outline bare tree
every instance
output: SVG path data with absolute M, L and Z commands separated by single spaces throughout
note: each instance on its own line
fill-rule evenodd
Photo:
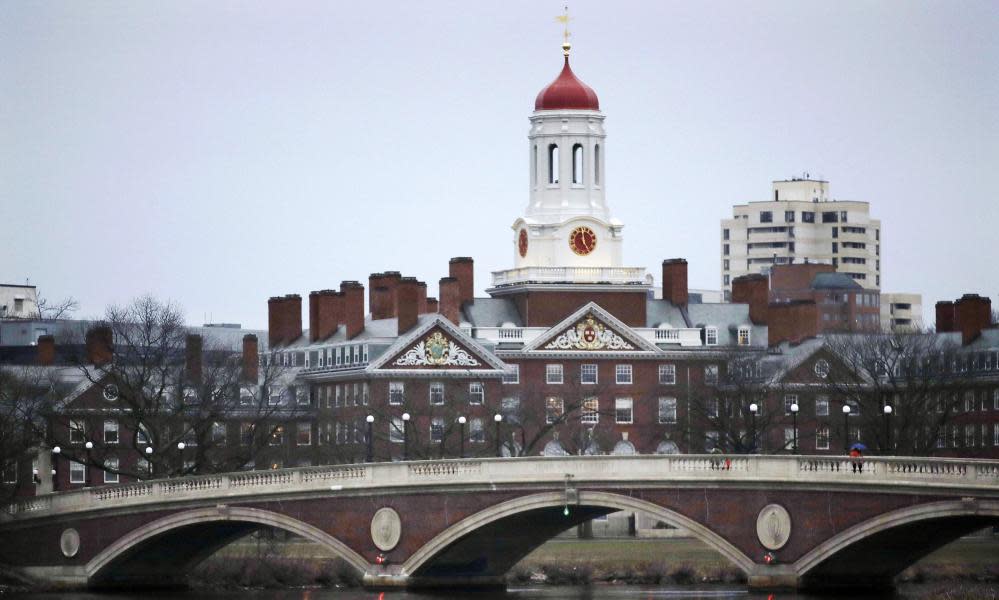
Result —
M 245 365 L 241 353 L 217 344 L 202 345 L 200 338 L 190 339 L 179 308 L 146 295 L 124 306 L 111 306 L 94 331 L 103 331 L 114 345 L 100 365 L 81 364 L 77 367 L 89 388 L 101 391 L 86 398 L 69 396 L 56 407 L 54 418 L 59 425 L 53 443 L 61 443 L 66 458 L 111 472 L 138 478 L 172 476 L 236 470 L 253 464 L 254 460 L 278 438 L 284 442 L 284 425 L 298 407 L 288 388 L 287 368 L 279 365 L 282 361 L 268 360 L 261 365 Z M 100 429 L 105 418 L 109 424 Z
M 58 301 L 53 301 L 43 297 L 38 299 L 39 318 L 50 320 L 58 320 L 68 318 L 79 309 L 79 302 L 71 296 Z

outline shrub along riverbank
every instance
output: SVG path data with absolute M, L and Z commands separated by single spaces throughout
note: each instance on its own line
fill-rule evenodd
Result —
M 645 539 L 554 540 L 543 545 L 526 557 L 510 571 L 510 584 L 586 585 L 595 583 L 664 584 L 723 583 L 740 583 L 746 581 L 744 575 L 713 550 L 693 538 Z M 222 550 L 199 566 L 191 576 L 191 584 L 200 588 L 280 588 L 310 586 L 335 587 L 351 587 L 360 584 L 358 577 L 343 561 L 327 554 L 320 546 L 302 541 L 285 541 L 256 538 L 248 538 Z M 962 539 L 930 555 L 900 575 L 899 584 L 918 584 L 945 581 L 975 583 L 999 582 L 999 537 L 977 537 Z M 961 586 L 947 586 L 948 591 L 960 591 Z M 957 600 L 962 596 L 949 596 Z

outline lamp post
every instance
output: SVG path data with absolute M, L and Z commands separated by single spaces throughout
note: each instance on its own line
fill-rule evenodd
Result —
M 752 446 L 751 450 L 756 451 L 758 446 L 757 433 L 757 421 L 756 421 L 759 408 L 756 403 L 752 403 L 749 405 L 749 409 L 752 419 Z
M 52 448 L 52 475 L 53 491 L 58 491 L 57 481 L 58 483 L 57 474 L 57 459 L 61 453 L 61 447 L 57 445 Z
M 179 453 L 179 457 L 180 461 L 178 473 L 182 476 L 184 475 L 185 466 L 184 461 L 184 449 L 186 448 L 186 444 L 182 441 L 177 443 L 177 448 Z
M 373 462 L 373 423 L 375 419 L 373 415 L 367 415 L 365 420 L 367 424 L 367 453 L 366 462 Z
M 793 436 L 792 453 L 798 453 L 797 433 L 797 414 L 799 410 L 799 406 L 796 402 L 791 404 L 790 409 L 792 414 L 793 424 Z
M 85 444 L 86 455 L 85 472 L 85 486 L 91 486 L 91 470 L 90 466 L 91 460 L 91 452 L 94 446 L 93 441 L 87 441 Z
M 406 412 L 402 414 L 403 426 L 404 447 L 403 456 L 403 460 L 408 460 L 408 427 L 411 417 L 410 413 Z
M 498 413 L 494 415 L 495 429 L 495 449 L 497 457 L 501 457 L 500 427 L 503 417 L 501 414 Z
M 890 452 L 891 448 L 890 429 L 890 417 L 893 411 L 893 407 L 886 403 L 883 408 L 885 435 L 885 453 Z
M 460 451 L 459 458 L 464 458 L 465 425 L 467 421 L 466 416 L 459 416 L 458 421 L 460 425 Z
M 848 404 L 844 404 L 842 410 L 844 417 L 844 451 L 849 451 L 849 435 L 848 418 L 850 414 L 851 410 L 850 406 Z

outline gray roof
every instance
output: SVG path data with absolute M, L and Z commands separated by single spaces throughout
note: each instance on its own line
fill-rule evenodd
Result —
M 515 326 L 522 326 L 523 322 L 515 304 L 510 298 L 475 298 L 470 302 L 465 303 L 462 308 L 463 319 L 475 327 L 499 327 L 506 323 L 511 323 Z
M 843 273 L 836 272 L 832 273 L 820 273 L 815 276 L 811 284 L 811 289 L 844 289 L 861 290 L 864 288 L 847 275 Z
M 372 340 L 383 341 L 387 339 L 393 340 L 398 337 L 398 318 L 378 319 L 372 319 L 369 314 L 365 319 L 364 329 L 359 335 L 349 341 L 346 336 L 346 328 L 341 325 L 333 336 L 326 339 L 315 342 L 310 341 L 309 330 L 305 328 L 301 337 L 292 343 L 281 347 L 285 349 L 303 349 L 312 346 L 325 345 L 334 343 L 351 342 L 362 343 Z M 419 327 L 435 317 L 437 313 L 419 314 L 416 327 Z
M 713 326 L 718 328 L 718 346 L 736 345 L 738 328 L 745 325 L 750 326 L 750 345 L 754 347 L 766 347 L 768 342 L 768 328 L 764 325 L 753 324 L 749 316 L 749 304 L 721 303 L 708 303 L 704 304 L 689 304 L 687 309 L 692 325 L 696 327 Z
M 686 318 L 682 310 L 668 300 L 656 299 L 647 299 L 646 318 L 646 326 L 655 328 L 664 323 L 668 324 L 674 328 L 685 328 L 689 326 Z

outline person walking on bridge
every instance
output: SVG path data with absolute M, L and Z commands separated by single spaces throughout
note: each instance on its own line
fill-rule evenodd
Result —
M 852 464 L 852 471 L 855 473 L 862 473 L 863 471 L 862 451 L 867 448 L 860 443 L 856 443 L 851 446 L 849 453 Z

